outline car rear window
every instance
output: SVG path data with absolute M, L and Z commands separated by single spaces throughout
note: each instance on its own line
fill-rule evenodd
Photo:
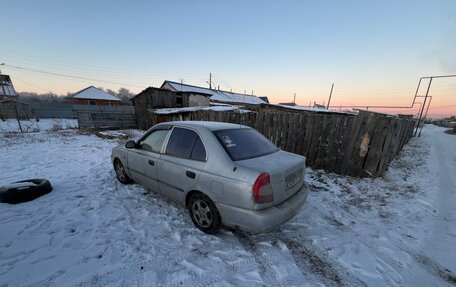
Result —
M 231 129 L 214 131 L 214 133 L 232 160 L 235 161 L 258 157 L 276 152 L 278 148 L 260 133 L 253 129 L 247 128 L 241 129 Z

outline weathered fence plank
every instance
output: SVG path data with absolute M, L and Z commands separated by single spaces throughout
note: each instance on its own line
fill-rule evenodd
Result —
M 371 143 L 362 168 L 370 175 L 374 175 L 378 173 L 379 164 L 381 159 L 382 150 L 383 144 L 386 138 L 386 133 L 388 132 L 389 120 L 386 116 L 377 121 L 370 140 Z
M 78 126 L 81 128 L 127 128 L 136 126 L 136 119 L 133 107 L 127 106 L 110 107 L 110 106 L 95 106 L 74 105 L 73 108 L 77 116 L 78 120 Z
M 328 171 L 357 176 L 381 176 L 389 164 L 408 141 L 412 134 L 415 121 L 411 119 L 402 119 L 392 116 L 364 111 L 360 111 L 358 115 L 344 114 L 315 114 L 257 112 L 244 114 L 233 112 L 197 111 L 182 114 L 151 116 L 152 124 L 165 121 L 178 120 L 205 120 L 235 123 L 253 127 L 282 149 L 306 156 L 308 165 L 315 168 L 321 168 Z

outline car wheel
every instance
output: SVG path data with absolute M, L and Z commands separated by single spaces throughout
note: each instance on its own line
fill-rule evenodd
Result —
M 125 169 L 119 159 L 116 159 L 114 163 L 114 167 L 116 174 L 118 180 L 123 184 L 127 184 L 131 182 L 131 180 L 127 174 L 126 175 Z
M 52 187 L 49 181 L 45 179 L 27 179 L 29 180 L 18 181 L 4 187 L 0 187 L 0 202 L 12 204 L 16 204 L 33 200 L 52 191 Z
M 196 227 L 202 231 L 208 234 L 215 234 L 220 230 L 221 226 L 221 217 L 216 207 L 212 201 L 205 195 L 201 193 L 195 193 L 190 198 L 188 207 L 191 218 Z

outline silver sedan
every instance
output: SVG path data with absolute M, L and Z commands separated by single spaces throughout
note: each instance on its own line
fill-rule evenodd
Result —
M 112 160 L 118 180 L 125 184 L 133 181 L 147 188 L 160 193 L 184 205 L 188 208 L 193 223 L 202 231 L 211 234 L 216 233 L 223 225 L 252 232 L 264 232 L 279 226 L 294 216 L 304 203 L 308 195 L 308 188 L 304 182 L 305 164 L 305 157 L 280 150 L 266 138 L 254 129 L 241 125 L 213 122 L 183 121 L 162 123 L 148 130 L 140 140 L 127 142 L 124 146 L 115 147 L 112 152 Z

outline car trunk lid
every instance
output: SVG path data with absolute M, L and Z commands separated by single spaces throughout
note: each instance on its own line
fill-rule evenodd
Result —
M 265 172 L 269 174 L 274 197 L 274 205 L 279 204 L 295 194 L 302 186 L 304 181 L 305 157 L 279 150 L 280 151 L 267 155 L 255 158 L 239 161 L 236 163 L 244 167 L 252 169 L 260 173 Z

